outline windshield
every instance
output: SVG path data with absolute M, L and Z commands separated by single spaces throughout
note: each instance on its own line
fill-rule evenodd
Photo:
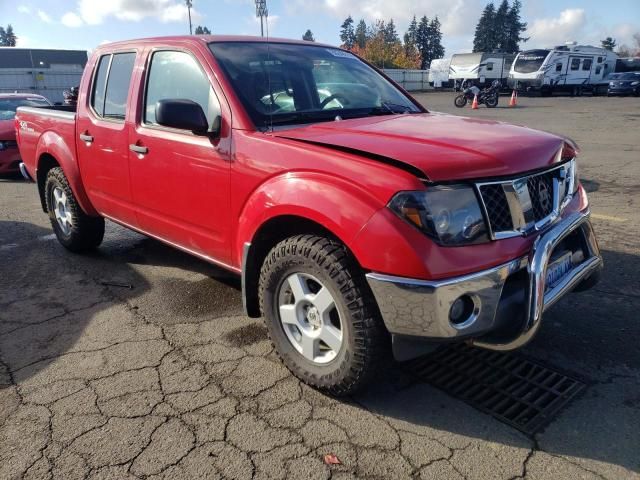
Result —
M 522 73 L 532 73 L 539 70 L 550 51 L 548 50 L 530 50 L 532 51 L 521 52 L 515 60 L 514 67 L 515 72 Z
M 627 72 L 629 73 L 624 73 L 617 79 L 620 80 L 640 80 L 640 72 Z
M 46 100 L 42 98 L 32 97 L 28 97 L 26 98 L 0 98 L 0 120 L 10 120 L 14 118 L 16 113 L 16 109 L 21 106 L 32 106 L 37 107 L 50 106 L 50 103 Z
M 245 42 L 210 43 L 210 48 L 256 126 L 283 125 L 335 120 L 338 115 L 343 119 L 374 115 L 421 112 L 410 99 L 377 72 L 350 53 L 337 49 L 309 45 Z

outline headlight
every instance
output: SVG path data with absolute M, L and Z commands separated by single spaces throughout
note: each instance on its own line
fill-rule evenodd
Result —
M 615 86 L 614 82 L 610 82 L 609 85 L 610 87 L 614 87 Z
M 456 186 L 439 186 L 429 187 L 424 191 L 415 191 L 401 192 L 394 196 L 388 207 L 401 218 L 441 244 L 448 246 L 480 243 L 489 241 L 487 229 L 475 191 L 470 187 L 462 185 Z
M 4 142 L 0 141 L 0 151 L 4 151 L 5 149 L 5 147 Z
M 640 84 L 640 81 L 633 81 L 631 84 L 631 86 L 635 86 L 639 84 Z

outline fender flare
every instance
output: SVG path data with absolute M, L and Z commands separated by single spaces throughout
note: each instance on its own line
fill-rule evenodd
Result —
M 242 295 L 245 312 L 251 317 L 259 317 L 258 280 L 263 258 L 276 243 L 291 235 L 303 233 L 327 233 L 339 240 L 353 253 L 350 246 L 360 231 L 380 208 L 380 202 L 365 191 L 342 179 L 322 174 L 308 172 L 308 173 L 289 173 L 270 179 L 253 192 L 244 206 L 239 217 L 238 227 L 232 253 L 235 263 L 242 266 Z
M 93 206 L 86 193 L 82 180 L 75 152 L 70 149 L 67 143 L 62 136 L 52 131 L 48 131 L 41 135 L 36 148 L 36 157 L 37 161 L 36 170 L 36 179 L 40 178 L 39 172 L 46 156 L 53 158 L 62 169 L 80 206 L 86 214 L 93 216 L 98 216 L 99 214 Z M 44 182 L 38 181 L 38 187 L 40 191 L 41 198 L 44 202 Z M 46 208 L 44 203 L 42 208 Z

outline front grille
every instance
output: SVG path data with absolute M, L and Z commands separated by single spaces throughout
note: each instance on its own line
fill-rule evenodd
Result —
M 489 184 L 483 185 L 480 189 L 481 195 L 484 202 L 491 228 L 493 232 L 513 230 L 513 223 L 511 215 L 504 190 L 501 184 Z
M 514 179 L 483 183 L 477 185 L 487 215 L 493 238 L 504 238 L 525 233 L 533 228 L 534 223 L 548 221 L 554 215 L 554 206 L 559 207 L 564 205 L 571 184 L 570 180 L 574 166 L 573 162 L 567 162 L 561 166 L 539 173 Z
M 527 181 L 527 185 L 533 208 L 535 221 L 540 221 L 551 213 L 553 208 L 553 200 L 554 184 L 553 180 L 558 174 L 558 170 L 553 171 L 529 177 Z

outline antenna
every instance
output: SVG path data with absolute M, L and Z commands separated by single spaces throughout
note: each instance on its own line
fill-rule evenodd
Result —
M 264 36 L 264 24 L 268 16 L 268 10 L 266 0 L 255 0 L 256 10 L 256 17 L 260 18 L 261 32 L 261 36 Z M 268 30 L 268 22 L 267 24 L 267 32 Z

